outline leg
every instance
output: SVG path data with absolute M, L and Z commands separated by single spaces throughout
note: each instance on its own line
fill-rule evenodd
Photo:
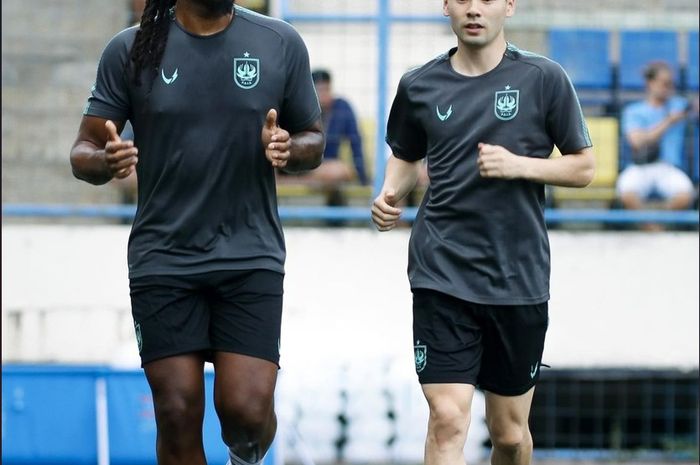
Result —
M 640 197 L 635 193 L 631 192 L 627 192 L 620 195 L 620 201 L 624 209 L 633 210 L 638 210 L 643 209 L 645 205 Z
M 204 378 L 203 373 L 204 357 L 199 354 L 188 354 L 164 358 L 146 363 L 144 369 L 152 392 L 157 426 L 157 442 L 156 446 L 159 465 L 206 465 L 202 439 L 202 425 L 204 413 Z
M 530 464 L 533 448 L 533 443 L 528 424 L 529 414 L 535 387 L 532 387 L 528 392 L 518 396 L 503 396 L 492 393 L 486 391 L 486 420 L 493 447 L 491 458 L 491 465 L 526 465 Z
M 670 198 L 665 204 L 665 208 L 669 210 L 682 210 L 690 208 L 693 198 L 692 192 L 683 192 L 685 193 L 680 193 Z
M 486 421 L 493 447 L 491 459 L 492 465 L 525 465 L 530 463 L 533 447 L 533 443 L 528 424 L 528 419 L 535 386 L 539 378 L 545 339 L 548 323 L 548 303 L 544 302 L 540 304 L 508 306 L 486 306 L 484 314 L 484 353 L 479 379 L 481 388 L 485 391 L 486 411 Z
M 221 425 L 223 440 L 230 450 L 232 463 L 256 463 L 261 460 L 269 448 L 275 435 L 277 425 L 274 410 L 274 393 L 277 377 L 282 309 L 283 275 L 269 270 L 250 270 L 228 272 L 216 286 L 216 291 L 210 301 L 213 311 L 210 331 L 214 347 L 214 363 L 215 373 L 214 402 Z
M 249 463 L 255 463 L 260 461 L 270 446 L 275 435 L 277 423 L 274 408 L 274 395 L 277 373 L 277 365 L 269 361 L 239 354 L 216 352 L 214 359 L 215 371 L 216 375 L 214 393 L 215 407 L 220 420 L 223 440 L 235 456 Z
M 622 205 L 625 209 L 636 210 L 643 209 L 653 187 L 651 174 L 648 166 L 631 165 L 624 170 L 620 174 L 617 182 L 616 191 Z
M 354 177 L 354 174 L 351 168 L 346 165 L 342 160 L 328 160 L 323 162 L 320 166 L 309 174 L 311 179 L 329 188 L 336 186 L 338 184 L 351 181 Z
M 448 295 L 436 291 L 424 289 L 413 289 L 413 325 L 415 368 L 430 410 L 425 452 L 425 465 L 465 465 L 464 448 L 471 417 L 471 405 L 482 356 L 481 333 L 470 304 Z
M 157 455 L 159 465 L 205 465 L 205 459 L 202 442 L 202 426 L 204 411 L 204 377 L 203 372 L 204 358 L 203 351 L 208 349 L 210 345 L 208 338 L 209 312 L 191 276 L 150 276 L 130 280 L 132 311 L 142 364 L 153 395 L 157 429 Z
M 464 456 L 464 450 L 471 414 L 471 404 L 475 387 L 468 384 L 424 384 L 422 388 L 429 405 L 430 412 L 425 451 L 425 465 L 460 465 L 465 463 Z

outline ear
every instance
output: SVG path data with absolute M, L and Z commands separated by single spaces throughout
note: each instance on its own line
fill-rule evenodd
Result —
M 511 17 L 515 14 L 516 6 L 516 0 L 506 0 L 506 17 Z
M 449 0 L 443 0 L 443 16 L 449 17 L 449 13 L 448 4 Z

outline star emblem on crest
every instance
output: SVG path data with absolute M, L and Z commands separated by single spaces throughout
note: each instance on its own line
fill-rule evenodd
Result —
M 506 85 L 508 86 L 505 86 L 505 90 L 510 90 L 511 86 L 510 85 Z
M 249 52 L 245 52 L 244 55 L 245 58 L 249 58 L 250 57 L 250 53 Z

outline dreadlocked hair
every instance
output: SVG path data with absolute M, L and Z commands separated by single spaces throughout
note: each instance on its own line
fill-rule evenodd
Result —
M 175 6 L 176 0 L 147 0 L 138 30 L 130 54 L 130 63 L 135 86 L 141 86 L 141 75 L 143 70 L 151 70 L 155 74 L 160 66 L 167 42 L 170 25 L 170 10 Z

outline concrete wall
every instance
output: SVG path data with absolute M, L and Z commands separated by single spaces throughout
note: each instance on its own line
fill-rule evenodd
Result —
M 551 324 L 544 361 L 556 367 L 698 367 L 698 233 L 575 233 L 551 232 L 553 269 L 550 311 Z M 126 263 L 127 227 L 4 225 L 2 237 L 2 361 L 115 362 L 138 365 L 131 320 Z M 405 273 L 408 230 L 398 230 L 385 235 L 362 229 L 327 230 L 304 228 L 287 228 L 288 249 L 283 348 L 285 364 L 294 365 L 296 360 L 340 363 L 381 358 L 411 361 L 411 298 Z
M 127 25 L 129 0 L 2 0 L 2 202 L 55 202 L 90 203 L 119 202 L 116 188 L 98 188 L 73 180 L 68 163 L 68 153 L 76 134 L 83 106 L 94 79 L 98 59 L 104 46 L 113 35 Z M 538 52 L 546 52 L 545 31 L 552 26 L 608 27 L 614 30 L 625 27 L 639 28 L 656 27 L 684 30 L 697 28 L 698 4 L 693 0 L 591 0 L 529 0 L 519 2 L 519 12 L 508 22 L 508 38 L 519 46 Z M 335 74 L 335 90 L 349 98 L 361 118 L 374 119 L 377 102 L 376 77 L 376 34 L 371 25 L 315 24 L 297 24 L 308 45 L 313 66 L 329 67 Z M 394 25 L 391 44 L 390 97 L 402 73 L 408 68 L 424 62 L 452 46 L 455 41 L 447 25 Z M 377 3 L 373 0 L 297 0 L 289 2 L 296 12 L 361 13 L 374 11 Z M 392 11 L 407 14 L 440 14 L 440 0 L 392 0 Z M 273 11 L 279 11 L 279 2 L 272 2 Z
M 411 323 L 411 297 L 405 273 L 408 229 L 382 234 L 366 229 L 330 229 L 286 228 L 288 252 L 278 410 L 290 457 L 296 457 L 291 445 L 301 448 L 297 433 L 305 440 L 305 449 L 316 462 L 335 459 L 335 441 L 344 435 L 348 441 L 344 456 L 353 463 L 421 460 L 428 412 L 413 370 Z M 698 368 L 698 233 L 643 234 L 639 233 L 573 233 L 551 232 L 553 268 L 549 331 L 543 361 L 556 369 L 580 367 Z M 139 363 L 130 310 L 126 261 L 127 227 L 3 225 L 2 242 L 2 361 L 103 363 L 124 367 L 138 367 Z M 485 457 L 479 444 L 487 435 L 483 420 L 483 395 L 476 394 L 469 440 L 465 453 L 472 463 Z M 341 412 L 349 420 L 345 428 L 337 420 Z M 386 447 L 387 439 L 396 436 L 394 447 Z
M 95 188 L 73 180 L 68 160 L 69 150 L 75 138 L 84 105 L 95 77 L 97 60 L 108 39 L 127 25 L 127 0 L 52 0 L 34 1 L 11 0 L 2 2 L 2 202 L 117 202 L 116 190 Z

